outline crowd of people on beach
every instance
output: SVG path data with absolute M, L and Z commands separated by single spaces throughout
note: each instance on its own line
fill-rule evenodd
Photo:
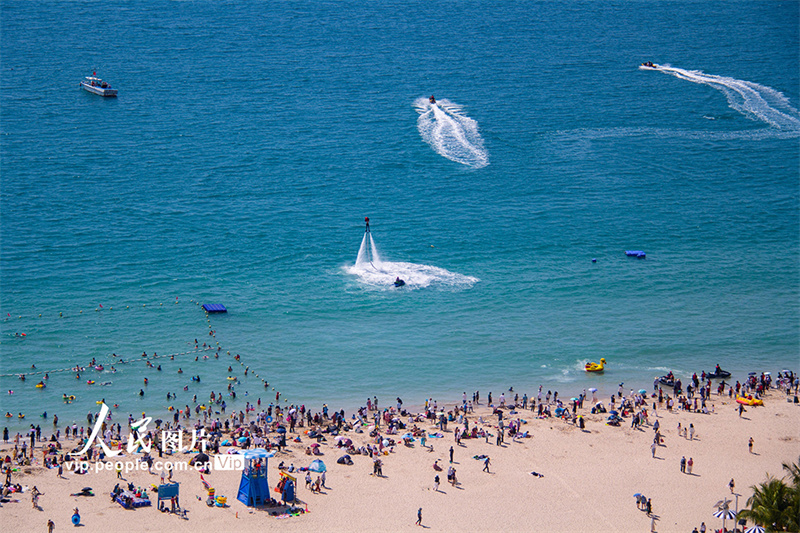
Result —
M 426 398 L 419 412 L 410 411 L 399 396 L 393 405 L 381 408 L 376 395 L 348 416 L 344 409 L 332 410 L 324 403 L 318 411 L 301 404 L 279 405 L 280 393 L 276 393 L 274 402 L 262 406 L 261 397 L 253 404 L 246 400 L 244 409 L 226 411 L 227 405 L 222 392 L 210 391 L 207 403 L 197 403 L 197 395 L 180 410 L 168 409 L 172 416 L 166 420 L 156 419 L 151 427 L 142 432 L 135 429 L 139 419 L 128 413 L 126 425 L 114 421 L 110 411 L 102 421 L 99 412 L 87 413 L 85 426 L 74 423 L 62 426 L 53 416 L 53 430 L 48 437 L 40 426 L 32 424 L 24 436 L 19 433 L 10 438 L 8 427 L 3 430 L 3 444 L 14 443 L 3 459 L 5 479 L 2 499 L 7 501 L 10 495 L 22 491 L 22 486 L 12 480 L 12 469 L 21 466 L 38 466 L 55 470 L 63 477 L 66 461 L 102 462 L 108 460 L 103 449 L 87 445 L 90 438 L 100 439 L 109 450 L 122 450 L 127 441 L 152 442 L 152 449 L 144 449 L 135 459 L 152 465 L 152 453 L 174 455 L 178 450 L 166 450 L 163 445 L 166 433 L 179 431 L 186 441 L 199 432 L 204 438 L 193 442 L 195 451 L 224 452 L 228 449 L 264 448 L 278 453 L 290 446 L 298 447 L 308 455 L 322 455 L 320 443 L 331 443 L 342 455 L 341 464 L 352 464 L 352 455 L 368 456 L 372 461 L 374 476 L 382 477 L 385 458 L 405 447 L 419 446 L 434 453 L 434 442 L 450 434 L 456 447 L 469 439 L 481 439 L 502 446 L 508 437 L 512 442 L 532 436 L 536 419 L 560 419 L 567 424 L 584 430 L 587 416 L 598 415 L 592 421 L 618 426 L 629 419 L 632 431 L 651 427 L 654 433 L 652 456 L 665 440 L 656 412 L 661 409 L 710 414 L 716 412 L 711 393 L 730 398 L 744 394 L 758 399 L 768 390 L 776 388 L 797 399 L 800 380 L 792 371 L 781 371 L 774 382 L 769 372 L 750 374 L 747 379 L 730 384 L 723 380 L 715 386 L 707 376 L 694 374 L 685 390 L 677 385 L 666 392 L 656 378 L 653 391 L 625 392 L 622 383 L 606 402 L 597 400 L 596 389 L 584 390 L 565 402 L 556 390 L 544 392 L 541 385 L 535 395 L 520 394 L 511 387 L 496 397 L 490 392 L 484 401 L 491 414 L 476 415 L 475 408 L 481 405 L 481 392 L 462 393 L 461 401 L 445 406 L 432 398 Z M 453 462 L 453 447 L 450 447 L 450 463 L 447 468 L 447 479 L 454 487 L 460 484 Z M 324 476 L 313 482 L 307 474 L 306 485 L 312 492 L 320 493 L 325 484 Z M 692 441 L 697 433 L 693 422 L 685 427 L 678 427 L 678 434 Z M 680 462 L 681 471 L 691 476 L 694 464 L 693 457 L 683 457 Z M 434 464 L 434 490 L 438 491 L 440 466 L 437 459 Z M 484 471 L 489 472 L 490 458 L 483 455 L 475 457 L 482 461 Z M 85 450 L 82 456 L 68 458 L 67 453 Z M 232 379 L 228 385 L 230 401 L 235 384 Z M 651 503 L 649 499 L 640 506 L 649 511 Z M 79 469 L 69 469 L 74 476 L 84 473 Z M 40 494 L 31 493 L 36 506 Z M 93 428 L 99 425 L 99 430 L 93 438 Z M 752 452 L 753 438 L 748 444 Z

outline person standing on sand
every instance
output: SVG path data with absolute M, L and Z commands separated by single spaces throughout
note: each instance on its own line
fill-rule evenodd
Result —
M 753 451 L 754 440 L 751 436 L 749 439 L 748 445 L 749 453 L 751 453 L 752 455 Z
M 652 457 L 655 458 L 657 446 L 655 442 L 654 441 L 651 445 L 651 447 Z
M 694 462 L 693 464 L 693 459 L 694 458 L 690 457 L 687 463 L 687 473 L 691 475 Z
M 687 472 L 686 471 L 686 460 L 685 456 L 683 456 L 680 462 L 680 471 L 683 473 Z
M 437 492 L 439 491 L 439 487 L 440 479 L 438 473 L 435 477 L 434 482 L 434 491 Z
M 47 525 L 48 529 L 48 533 L 53 533 L 55 526 L 54 522 L 50 519 L 49 518 Z
M 652 507 L 651 500 L 652 499 L 648 498 L 646 504 L 646 513 L 649 517 L 652 513 Z
M 422 526 L 422 508 L 419 508 L 417 514 L 417 520 L 415 524 L 415 525 Z
M 454 449 L 452 445 L 449 450 L 450 462 L 451 463 L 453 463 Z
M 700 528 L 700 533 L 706 533 L 706 526 L 704 522 L 702 522 Z
M 732 478 L 729 483 L 728 485 L 732 494 L 734 493 L 735 485 L 734 479 Z

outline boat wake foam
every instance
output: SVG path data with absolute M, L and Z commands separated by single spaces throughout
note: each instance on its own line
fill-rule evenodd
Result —
M 362 241 L 355 265 L 344 268 L 347 273 L 356 276 L 361 283 L 368 286 L 390 290 L 396 290 L 394 283 L 398 277 L 406 282 L 402 290 L 435 287 L 457 289 L 470 288 L 480 279 L 456 273 L 435 266 L 402 262 L 383 261 L 380 257 L 371 234 L 366 232 Z
M 476 121 L 463 114 L 462 109 L 456 104 L 446 99 L 441 100 L 431 104 L 427 98 L 420 98 L 415 101 L 414 105 L 419 115 L 417 123 L 418 129 L 423 140 L 431 146 L 437 153 L 446 158 L 473 168 L 481 168 L 488 165 L 488 154 L 483 145 L 483 140 L 478 131 L 478 125 Z
M 460 289 L 469 288 L 480 280 L 477 278 L 456 273 L 434 266 L 402 262 L 385 262 L 373 263 L 357 264 L 346 268 L 346 272 L 358 277 L 359 282 L 369 286 L 395 290 L 394 281 L 398 277 L 405 281 L 405 286 L 401 289 L 419 289 L 434 286 L 434 287 Z
M 643 138 L 654 137 L 667 139 L 680 138 L 718 141 L 737 140 L 791 139 L 800 136 L 800 130 L 780 130 L 772 128 L 765 129 L 734 131 L 698 131 L 674 129 L 639 127 L 615 127 L 611 128 L 580 128 L 572 130 L 566 130 L 556 131 L 546 136 L 553 142 L 578 141 L 590 141 L 620 138 Z
M 653 67 L 639 67 L 648 70 L 656 70 L 691 82 L 710 86 L 722 92 L 726 97 L 731 108 L 751 119 L 761 121 L 773 127 L 783 131 L 800 131 L 800 115 L 797 110 L 791 106 L 788 99 L 779 91 L 756 83 L 723 76 L 710 75 L 698 70 L 687 70 L 661 65 L 657 65 Z

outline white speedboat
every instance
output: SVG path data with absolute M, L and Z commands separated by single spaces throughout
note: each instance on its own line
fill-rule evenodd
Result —
M 101 79 L 96 77 L 93 72 L 93 76 L 87 76 L 80 84 L 81 88 L 89 92 L 106 97 L 113 97 L 117 96 L 117 89 L 111 88 L 111 85 Z

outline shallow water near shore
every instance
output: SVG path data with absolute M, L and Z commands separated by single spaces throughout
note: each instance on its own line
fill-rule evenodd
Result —
M 2 162 L 0 349 L 2 366 L 0 411 L 28 416 L 6 420 L 13 429 L 41 422 L 41 412 L 80 422 L 104 398 L 127 414 L 204 401 L 211 390 L 227 392 L 228 365 L 241 380 L 232 407 L 276 400 L 350 409 L 370 396 L 419 404 L 428 396 L 459 400 L 463 391 L 534 393 L 540 384 L 568 397 L 594 385 L 607 395 L 620 384 L 649 388 L 654 377 L 671 369 L 680 376 L 722 365 L 741 380 L 751 370 L 797 369 L 800 345 L 799 71 L 798 14 L 797 3 L 531 3 L 522 5 L 461 3 L 457 9 L 415 10 L 396 4 L 319 3 L 311 10 L 295 4 L 136 2 L 111 12 L 92 2 L 9 2 L 3 3 L 0 147 Z M 383 262 L 402 270 L 374 273 L 354 269 L 367 215 Z M 78 80 L 94 71 L 120 91 L 118 99 L 104 99 L 79 90 Z M 19 382 L 15 373 L 85 366 L 94 357 L 107 371 L 50 373 L 47 389 L 35 389 L 39 374 Z M 197 303 L 224 303 L 230 312 L 207 319 Z M 220 359 L 193 353 L 196 339 L 221 348 Z M 606 373 L 588 376 L 582 365 L 605 357 Z M 401 273 L 427 276 L 398 289 L 390 281 Z M 162 371 L 145 368 L 141 352 L 162 356 Z M 430 93 L 456 117 L 424 108 Z M 114 353 L 134 362 L 108 372 Z M 647 259 L 627 258 L 625 250 L 644 250 Z M 83 38 L 101 34 L 111 48 Z M 663 71 L 638 68 L 650 59 Z

